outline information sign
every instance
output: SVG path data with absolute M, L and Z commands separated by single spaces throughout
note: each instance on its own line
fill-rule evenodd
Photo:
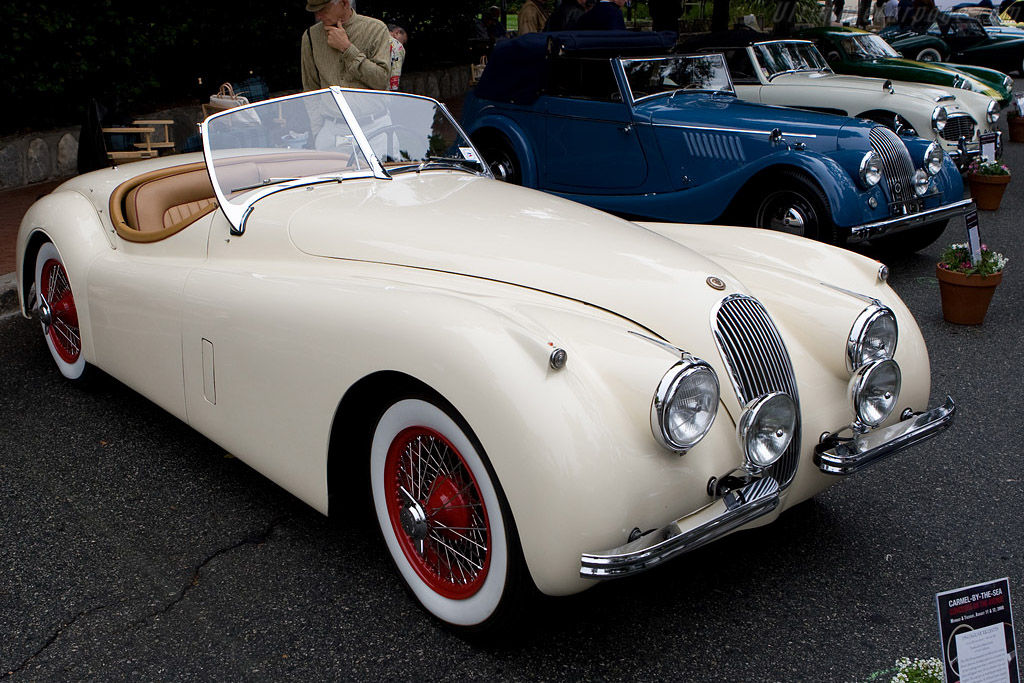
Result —
M 963 683 L 1021 683 L 1015 649 L 1015 642 L 1008 578 L 1003 579 L 940 593 L 936 595 L 945 677 L 947 681 Z
M 980 232 L 977 209 L 973 209 L 965 215 L 965 220 L 967 231 L 968 244 L 970 249 L 972 265 L 976 266 L 980 264 L 982 256 L 981 251 Z

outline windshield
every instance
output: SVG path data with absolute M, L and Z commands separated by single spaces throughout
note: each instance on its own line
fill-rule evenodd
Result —
M 769 80 L 782 73 L 812 71 L 819 72 L 832 72 L 825 60 L 812 43 L 804 41 L 775 41 L 764 43 L 754 45 L 754 51 L 761 67 L 766 74 Z
M 841 43 L 842 48 L 850 60 L 857 61 L 868 61 L 883 58 L 897 58 L 901 55 L 896 51 L 882 38 L 874 34 L 858 34 L 842 38 Z
M 636 59 L 620 59 L 634 101 L 650 96 L 682 90 L 721 92 L 735 92 L 722 54 L 709 54 L 707 55 L 672 55 L 660 57 Z
M 253 191 L 282 184 L 307 184 L 312 181 L 341 181 L 347 178 L 377 176 L 387 179 L 387 172 L 414 166 L 418 170 L 429 164 L 442 164 L 486 173 L 458 126 L 438 103 L 427 98 L 394 93 L 333 89 L 271 100 L 248 107 L 232 109 L 209 118 L 204 126 L 204 147 L 219 194 L 231 204 L 242 206 L 254 200 Z

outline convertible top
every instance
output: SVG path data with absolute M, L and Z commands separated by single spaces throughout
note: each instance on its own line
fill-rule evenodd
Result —
M 676 43 L 676 34 L 672 32 L 596 31 L 565 31 L 546 33 L 533 33 L 496 44 L 475 92 L 478 98 L 508 103 L 530 104 L 539 97 L 546 80 L 548 59 L 562 57 L 611 57 L 667 54 Z
M 756 43 L 778 39 L 778 37 L 746 28 L 742 28 L 695 36 L 682 43 L 679 48 L 680 52 L 693 52 L 708 48 L 719 48 L 746 47 Z

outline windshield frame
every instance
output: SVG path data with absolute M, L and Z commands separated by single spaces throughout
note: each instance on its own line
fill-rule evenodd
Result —
M 205 162 L 219 206 L 231 226 L 231 235 L 243 235 L 246 222 L 256 203 L 267 196 L 290 189 L 323 183 L 372 178 L 383 181 L 391 180 L 392 176 L 374 151 L 346 98 L 346 93 L 358 94 L 361 98 L 370 95 L 370 91 L 333 86 L 326 89 L 298 93 L 237 107 L 213 114 L 200 124 Z M 226 167 L 225 160 L 234 156 L 212 148 L 210 128 L 223 118 L 293 100 L 317 97 L 330 94 L 349 129 L 359 152 L 367 163 L 361 168 L 289 178 L 267 178 L 261 184 L 235 189 L 228 195 L 221 183 L 220 171 Z M 435 106 L 437 112 L 441 112 L 479 162 L 479 171 L 464 170 L 493 179 L 493 174 L 468 136 L 442 102 L 427 97 L 408 93 L 374 91 L 372 95 L 388 98 L 397 97 L 425 100 Z M 255 154 L 263 154 L 269 158 L 278 151 L 276 147 L 255 148 Z M 445 170 L 452 170 L 452 165 L 444 165 Z M 425 163 L 420 170 L 431 167 Z
M 787 39 L 757 42 L 750 46 L 755 64 L 770 83 L 775 77 L 786 74 L 799 73 L 822 73 L 835 74 L 813 42 L 809 40 Z M 772 46 L 783 45 L 797 45 L 807 48 L 816 55 L 821 64 L 820 68 L 807 67 L 803 68 L 785 69 L 774 71 L 766 65 L 763 53 Z

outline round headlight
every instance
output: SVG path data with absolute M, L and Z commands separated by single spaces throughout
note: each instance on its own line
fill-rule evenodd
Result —
M 846 364 L 849 372 L 853 372 L 870 363 L 893 358 L 898 340 L 898 325 L 894 314 L 889 308 L 873 304 L 862 311 L 852 327 L 848 338 Z
M 1014 85 L 1014 79 L 1008 75 L 1005 75 L 1003 81 L 1003 87 L 1011 91 Z
M 919 196 L 923 196 L 928 192 L 930 181 L 928 173 L 923 169 L 917 169 L 914 174 L 913 179 L 914 191 Z
M 860 421 L 871 427 L 876 427 L 887 419 L 897 404 L 901 386 L 901 372 L 898 364 L 893 360 L 889 359 L 865 365 L 850 379 L 849 390 L 855 413 Z
M 998 103 L 994 100 L 990 100 L 986 112 L 986 117 L 988 122 L 993 124 L 998 122 L 1000 116 Z
M 698 360 L 689 360 L 678 363 L 669 370 L 660 382 L 652 404 L 651 421 L 652 431 L 660 443 L 671 450 L 684 453 L 697 444 L 706 434 L 711 427 L 717 413 L 719 398 L 719 383 L 715 372 L 706 362 Z
M 882 178 L 881 161 L 880 156 L 873 151 L 867 151 L 860 162 L 859 173 L 862 184 L 866 188 L 870 188 L 878 184 Z
M 791 397 L 781 392 L 774 392 L 760 397 L 751 402 L 745 407 L 737 426 L 737 435 L 740 446 L 748 462 L 756 468 L 769 467 L 781 457 L 789 445 L 795 432 L 797 415 L 795 403 Z
M 954 80 L 954 87 L 967 90 L 972 90 L 972 86 L 970 82 L 966 79 L 961 77 L 956 77 Z
M 931 119 L 933 128 L 936 132 L 941 132 L 945 127 L 947 119 L 947 112 L 945 107 L 941 106 L 937 106 L 933 111 Z
M 944 152 L 942 148 L 938 143 L 933 141 L 929 145 L 925 153 L 923 165 L 928 174 L 935 175 L 939 173 L 943 167 L 944 157 Z

